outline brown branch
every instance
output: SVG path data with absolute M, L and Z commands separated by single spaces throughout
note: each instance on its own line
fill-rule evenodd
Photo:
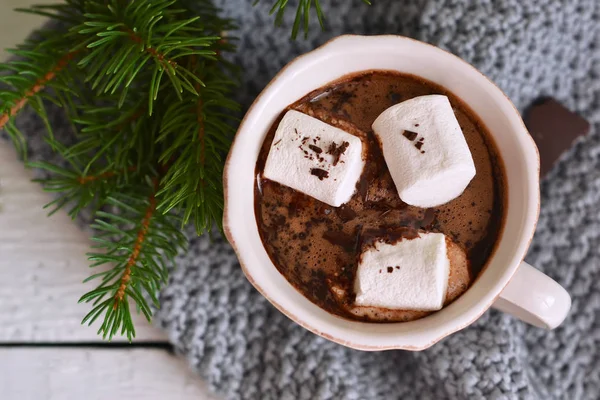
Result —
M 133 250 L 129 257 L 122 276 L 120 280 L 120 285 L 114 297 L 115 301 L 113 307 L 115 310 L 120 302 L 125 298 L 125 292 L 131 279 L 132 267 L 136 264 L 143 245 L 146 239 L 147 234 L 152 217 L 155 213 L 157 204 L 155 194 L 158 188 L 158 179 L 154 179 L 154 189 L 149 199 L 149 205 L 142 220 L 140 230 L 139 228 Z
M 117 175 L 119 173 L 115 171 L 108 171 L 106 172 L 98 175 L 82 176 L 78 177 L 77 180 L 80 184 L 85 184 L 89 182 L 100 180 L 108 179 Z M 134 172 L 138 169 L 134 166 L 130 166 L 127 170 L 130 172 Z
M 65 68 L 68 63 L 75 55 L 79 51 L 74 51 L 69 53 L 68 53 L 59 60 L 55 66 L 42 77 L 37 80 L 32 86 L 32 87 L 26 90 L 24 94 L 13 106 L 9 111 L 0 116 L 0 130 L 7 124 L 11 117 L 15 116 L 25 105 L 29 98 L 41 91 L 46 86 L 48 82 L 55 78 L 58 72 Z
M 116 175 L 116 172 L 112 171 L 109 171 L 102 174 L 94 176 L 81 176 L 77 178 L 77 181 L 81 184 L 85 184 L 93 181 L 107 179 L 112 177 Z
M 166 58 L 164 54 L 161 53 L 152 47 L 145 45 L 144 40 L 138 35 L 130 29 L 125 29 L 125 32 L 129 34 L 130 39 L 136 43 L 144 45 L 145 51 L 157 59 L 158 59 L 160 64 L 164 67 L 168 64 L 174 67 L 177 67 L 177 62 Z

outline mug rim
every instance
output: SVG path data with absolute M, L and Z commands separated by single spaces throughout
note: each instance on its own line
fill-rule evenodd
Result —
M 540 160 L 539 151 L 527 129 L 517 109 L 505 93 L 490 79 L 468 62 L 446 50 L 425 42 L 399 35 L 350 35 L 346 34 L 334 37 L 314 49 L 296 57 L 286 64 L 268 83 L 254 100 L 241 121 L 226 159 L 223 174 L 224 204 L 223 217 L 223 230 L 225 235 L 235 252 L 243 272 L 250 283 L 277 309 L 296 323 L 315 334 L 342 345 L 361 350 L 373 351 L 397 349 L 419 351 L 430 347 L 446 337 L 470 325 L 482 316 L 493 304 L 513 277 L 524 258 L 533 238 L 538 220 L 540 207 L 540 191 L 539 182 Z M 387 38 L 402 41 L 407 41 L 419 46 L 424 46 L 447 55 L 459 61 L 463 68 L 469 69 L 484 78 L 498 92 L 502 95 L 506 104 L 510 105 L 516 116 L 522 132 L 526 133 L 529 144 L 521 143 L 521 147 L 530 146 L 535 156 L 534 165 L 535 171 L 533 196 L 538 205 L 533 209 L 535 214 L 528 233 L 523 240 L 527 242 L 522 254 L 518 256 L 519 261 L 505 268 L 508 278 L 502 287 L 496 287 L 489 290 L 495 292 L 491 301 L 483 306 L 479 305 L 481 298 L 476 301 L 480 309 L 465 323 L 456 325 L 437 335 L 426 343 L 418 345 L 387 345 L 379 346 L 353 342 L 337 336 L 331 335 L 306 322 L 273 299 L 269 294 L 257 281 L 245 263 L 244 257 L 236 242 L 231 227 L 235 224 L 230 221 L 229 186 L 229 177 L 233 155 L 233 150 L 238 141 L 240 132 L 244 130 L 248 119 L 255 111 L 262 98 L 276 82 L 280 80 L 286 72 L 301 61 L 315 56 L 321 53 L 336 42 L 347 40 L 375 40 Z M 279 273 L 269 256 L 269 260 L 274 269 Z M 490 264 L 487 260 L 484 270 Z M 496 255 L 497 247 L 491 257 Z M 344 78 L 343 74 L 335 79 Z M 520 134 L 515 130 L 514 135 Z M 509 215 L 506 211 L 505 219 Z M 470 108 L 469 103 L 465 102 Z M 483 269 L 480 275 L 484 273 Z

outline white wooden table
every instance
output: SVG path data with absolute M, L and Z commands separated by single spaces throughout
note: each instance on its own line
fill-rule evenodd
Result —
M 184 361 L 170 354 L 165 335 L 140 317 L 135 321 L 137 334 L 134 344 L 109 345 L 98 339 L 95 328 L 79 325 L 89 306 L 77 304 L 77 300 L 86 289 L 81 282 L 90 274 L 85 254 L 89 249 L 89 241 L 65 213 L 58 213 L 49 219 L 42 207 L 50 198 L 37 184 L 30 182 L 31 175 L 16 158 L 14 151 L 6 142 L 0 140 L 0 400 L 80 399 L 91 400 L 118 399 L 207 399 L 217 399 L 208 393 L 205 383 L 190 370 Z M 11 11 L 15 6 L 23 7 L 30 3 L 54 3 L 54 0 L 0 0 L 0 61 L 5 57 L 1 50 L 18 42 L 41 21 L 33 17 L 22 16 Z
M 89 306 L 77 304 L 78 297 L 86 290 L 82 282 L 90 274 L 85 254 L 89 248 L 89 241 L 65 213 L 58 213 L 49 219 L 42 207 L 49 198 L 38 185 L 29 181 L 31 175 L 16 158 L 13 149 L 0 141 L 0 400 L 80 399 L 93 400 L 116 399 L 213 399 L 202 380 L 193 374 L 184 361 L 170 355 L 164 334 L 151 326 L 140 316 L 136 321 L 137 337 L 132 345 L 115 346 L 102 342 L 96 335 L 96 329 L 79 324 Z

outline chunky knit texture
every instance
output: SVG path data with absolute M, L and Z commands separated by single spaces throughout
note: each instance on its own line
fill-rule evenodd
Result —
M 267 14 L 271 1 L 263 1 L 254 9 L 249 0 L 223 0 L 224 13 L 239 21 L 239 51 L 234 59 L 245 71 L 239 99 L 246 107 L 285 63 L 340 33 L 371 34 L 403 34 L 438 45 L 466 59 L 495 81 L 522 111 L 535 97 L 551 95 L 592 122 L 594 131 L 568 151 L 542 184 L 543 200 L 539 226 L 527 260 L 567 287 L 573 298 L 573 309 L 563 326 L 551 332 L 530 327 L 510 317 L 491 310 L 471 326 L 420 353 L 398 351 L 368 353 L 351 350 L 319 338 L 291 322 L 261 297 L 244 278 L 231 247 L 224 241 L 190 235 L 190 251 L 179 258 L 178 265 L 161 297 L 163 306 L 156 317 L 179 353 L 225 398 L 234 399 L 597 399 L 600 388 L 600 224 L 600 2 L 596 0 L 402 0 L 376 0 L 371 8 L 356 0 L 321 0 L 328 17 L 328 31 L 322 34 L 314 21 L 308 40 L 289 41 L 288 31 L 274 28 Z M 25 113 L 19 122 L 32 138 L 32 158 L 51 158 L 36 134 L 43 128 L 38 120 Z M 60 113 L 56 112 L 52 122 L 69 130 Z M 288 27 L 294 16 L 287 15 Z

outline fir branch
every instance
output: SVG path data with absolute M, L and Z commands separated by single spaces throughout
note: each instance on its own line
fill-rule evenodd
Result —
M 132 269 L 137 263 L 148 232 L 150 223 L 153 216 L 156 211 L 156 196 L 157 180 L 154 183 L 154 189 L 150 195 L 149 202 L 139 228 L 133 249 L 127 261 L 125 268 L 121 277 L 119 286 L 114 297 L 114 304 L 113 308 L 117 308 L 118 303 L 124 300 L 126 291 L 128 288 L 130 280 L 131 282 Z
M 63 166 L 42 161 L 27 164 L 32 167 L 42 169 L 49 173 L 49 178 L 35 180 L 44 186 L 45 190 L 55 194 L 55 199 L 44 207 L 52 214 L 68 204 L 70 208 L 68 213 L 73 219 L 85 208 L 100 209 L 111 191 L 128 191 L 128 184 L 137 181 L 152 169 L 156 162 L 156 157 L 153 150 L 156 121 L 145 114 L 143 104 L 128 104 L 122 113 L 114 102 L 112 106 L 90 105 L 79 105 L 81 117 L 72 119 L 79 129 L 79 141 L 67 147 L 57 139 L 47 138 L 48 143 L 63 157 Z M 99 102 L 110 104 L 110 98 L 98 98 Z
M 57 37 L 45 31 L 39 31 L 37 39 L 29 41 L 16 49 L 7 51 L 20 58 L 0 64 L 0 86 L 5 86 L 0 92 L 0 130 L 5 129 L 20 155 L 25 157 L 27 148 L 23 134 L 19 131 L 14 122 L 14 118 L 28 103 L 44 121 L 50 135 L 52 135 L 52 129 L 48 121 L 42 99 L 48 99 L 61 106 L 67 106 L 72 108 L 73 102 L 72 97 L 76 95 L 69 84 L 69 75 L 64 73 L 71 62 L 78 56 L 78 52 L 68 50 L 71 44 L 68 37 Z M 54 97 L 45 96 L 42 91 L 46 89 L 53 89 Z
M 162 188 L 159 192 L 162 198 L 158 208 L 164 212 L 168 212 L 173 209 L 179 210 L 183 216 L 182 224 L 186 224 L 192 219 L 198 235 L 208 231 L 214 224 L 221 225 L 223 205 L 222 183 L 223 157 L 228 149 L 234 133 L 233 124 L 237 122 L 236 116 L 239 106 L 228 98 L 233 88 L 232 83 L 220 69 L 209 69 L 202 65 L 191 67 L 199 73 L 207 71 L 202 78 L 206 85 L 199 91 L 199 97 L 189 97 L 183 102 L 166 101 L 171 105 L 166 107 L 157 142 L 162 143 L 169 141 L 159 160 L 163 163 L 174 159 L 172 166 L 165 175 L 161 183 Z
M 63 153 L 66 159 L 83 161 L 76 161 L 82 168 L 82 174 L 86 175 L 95 170 L 94 175 L 99 175 L 98 168 L 106 166 L 111 170 L 125 170 L 133 166 L 142 171 L 146 165 L 154 165 L 156 160 L 155 139 L 162 116 L 161 114 L 151 116 L 147 114 L 147 107 L 144 99 L 140 99 L 136 102 L 128 101 L 121 103 L 121 98 L 117 99 L 109 97 L 97 97 L 98 102 L 105 105 L 101 106 L 97 104 L 87 105 L 80 107 L 80 117 L 74 119 L 79 128 L 80 140 Z
M 137 187 L 137 194 L 114 193 L 106 199 L 106 204 L 113 208 L 113 212 L 98 211 L 95 223 L 91 226 L 98 232 L 93 239 L 98 244 L 94 247 L 102 251 L 90 253 L 89 258 L 93 268 L 109 264 L 110 268 L 95 274 L 86 280 L 100 280 L 100 286 L 81 297 L 80 302 L 92 303 L 93 309 L 83 318 L 83 323 L 92 324 L 100 317 L 104 317 L 98 333 L 110 340 L 117 332 L 131 340 L 135 337 L 135 329 L 132 322 L 129 307 L 130 298 L 150 322 L 152 315 L 152 311 L 147 299 L 151 301 L 155 307 L 159 307 L 157 293 L 168 277 L 167 265 L 172 264 L 177 253 L 186 247 L 186 238 L 178 229 L 178 218 L 170 214 L 165 215 L 156 211 L 156 201 L 157 178 L 147 178 L 147 185 Z
M 146 77 L 150 82 L 148 93 L 148 114 L 152 114 L 154 104 L 166 74 L 180 101 L 185 90 L 197 96 L 194 83 L 203 84 L 198 77 L 178 63 L 181 58 L 192 56 L 199 56 L 214 60 L 215 52 L 211 48 L 220 37 L 207 35 L 199 16 L 180 20 L 179 16 L 185 14 L 185 9 L 173 7 L 177 0 L 155 0 L 151 2 L 144 0 L 131 0 L 124 8 L 119 0 L 112 0 L 108 6 L 98 3 L 90 2 L 85 15 L 87 21 L 72 29 L 87 38 L 80 46 L 91 50 L 89 54 L 79 62 L 79 66 L 89 71 L 86 81 L 91 82 L 91 86 L 98 94 L 107 93 L 113 94 L 122 89 L 121 98 L 125 98 L 131 85 L 139 74 L 147 73 Z M 105 57 L 109 53 L 113 57 Z M 153 68 L 147 72 L 148 66 Z
M 70 205 L 68 215 L 74 218 L 84 209 L 88 208 L 97 209 L 105 205 L 105 198 L 109 195 L 110 191 L 116 188 L 127 190 L 127 186 L 122 182 L 132 178 L 131 174 L 137 173 L 136 166 L 131 166 L 124 170 L 106 170 L 93 174 L 84 175 L 79 168 L 75 170 L 42 161 L 29 163 L 28 165 L 51 173 L 51 177 L 43 179 L 35 179 L 34 181 L 42 184 L 45 191 L 55 194 L 55 199 L 43 207 L 49 210 L 49 216 L 66 206 Z
M 58 61 L 52 68 L 34 82 L 32 86 L 24 90 L 20 98 L 17 99 L 9 110 L 5 111 L 0 117 L 0 130 L 4 127 L 11 117 L 15 116 L 24 106 L 27 102 L 27 100 L 45 88 L 46 84 L 54 78 L 69 62 L 76 54 L 76 52 L 69 52 L 61 58 Z
M 8 89 L 0 88 L 0 115 L 7 115 L 4 126 L 16 145 L 25 148 L 24 138 L 13 134 L 15 114 L 26 104 L 19 101 L 24 98 L 46 121 L 44 100 L 64 107 L 76 137 L 74 142 L 53 136 L 48 122 L 48 134 L 44 139 L 62 159 L 58 163 L 36 162 L 28 165 L 44 170 L 48 176 L 40 181 L 56 198 L 47 205 L 51 213 L 65 207 L 73 218 L 85 209 L 91 209 L 95 216 L 93 241 L 98 244 L 97 251 L 90 254 L 91 266 L 106 268 L 87 279 L 100 283 L 80 300 L 93 305 L 83 322 L 90 324 L 102 318 L 99 333 L 109 339 L 119 333 L 131 339 L 135 336 L 129 305 L 131 301 L 150 320 L 151 314 L 150 301 L 158 308 L 158 293 L 176 254 L 185 247 L 186 241 L 180 230 L 190 220 L 201 234 L 222 220 L 223 197 L 221 181 L 224 157 L 230 145 L 239 106 L 230 99 L 236 80 L 235 67 L 223 59 L 223 53 L 235 50 L 235 37 L 222 38 L 222 32 L 233 29 L 232 21 L 218 17 L 219 10 L 208 0 L 189 2 L 174 0 L 133 1 L 101 0 L 67 0 L 66 5 L 33 7 L 27 11 L 61 20 L 66 30 L 50 29 L 38 33 L 38 39 L 27 43 L 14 53 L 22 59 L 1 65 L 0 82 L 8 85 Z
M 321 29 L 325 29 L 325 25 L 324 22 L 325 18 L 320 4 L 320 0 L 298 0 L 294 22 L 292 27 L 292 31 L 291 35 L 292 39 L 296 39 L 301 28 L 303 28 L 305 38 L 307 37 L 309 30 L 310 16 L 313 3 Z M 276 0 L 270 11 L 270 15 L 275 14 L 275 26 L 281 26 L 283 22 L 283 18 L 289 5 L 289 0 Z M 370 5 L 372 1 L 368 0 L 362 0 L 365 4 Z M 261 0 L 255 0 L 253 5 L 255 5 Z

